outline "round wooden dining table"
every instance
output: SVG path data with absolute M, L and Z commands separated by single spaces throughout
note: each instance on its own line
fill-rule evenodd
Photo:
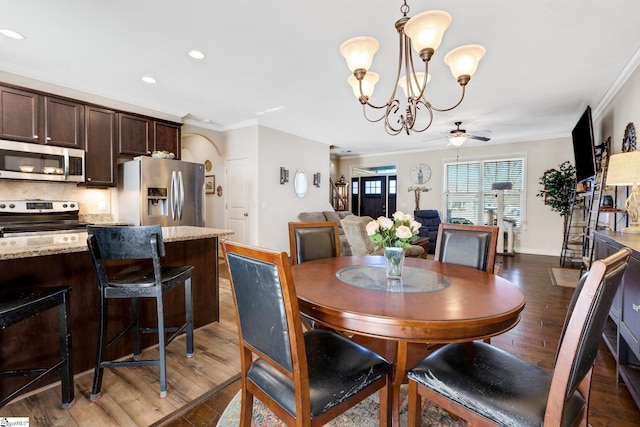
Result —
M 314 260 L 293 266 L 292 272 L 301 312 L 319 324 L 341 332 L 380 354 L 393 364 L 392 403 L 392 424 L 399 425 L 400 387 L 408 370 L 430 351 L 427 344 L 460 342 L 484 339 L 506 332 L 518 323 L 525 304 L 524 296 L 518 287 L 507 280 L 496 275 L 464 266 L 417 258 L 406 258 L 401 281 L 386 279 L 383 256 L 346 256 Z

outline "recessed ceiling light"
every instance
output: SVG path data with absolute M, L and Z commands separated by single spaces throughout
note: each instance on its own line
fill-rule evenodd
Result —
M 149 84 L 155 84 L 156 82 L 156 80 L 152 77 L 148 76 L 144 76 L 143 78 L 142 76 L 142 81 Z
M 203 52 L 196 50 L 190 50 L 188 53 L 189 56 L 195 59 L 203 59 L 205 58 L 205 54 Z
M 2 34 L 6 36 L 7 37 L 15 39 L 20 40 L 24 39 L 24 36 L 12 30 L 8 29 L 0 29 L 0 34 Z

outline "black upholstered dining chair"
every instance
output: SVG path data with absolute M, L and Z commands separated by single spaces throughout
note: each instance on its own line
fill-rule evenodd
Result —
M 96 360 L 93 384 L 90 401 L 99 401 L 104 368 L 138 366 L 158 366 L 160 371 L 160 397 L 164 398 L 167 394 L 165 349 L 167 345 L 181 333 L 186 333 L 186 357 L 192 357 L 194 353 L 192 310 L 191 279 L 193 266 L 162 266 L 159 258 L 166 256 L 161 227 L 158 225 L 133 227 L 123 226 L 87 226 L 88 235 L 87 242 L 98 281 L 99 297 L 99 325 Z M 178 327 L 165 326 L 163 304 L 164 293 L 184 283 L 185 313 L 185 323 Z M 132 321 L 111 339 L 107 336 L 109 315 L 108 308 L 108 299 L 131 299 Z M 106 351 L 129 331 L 133 332 L 133 360 L 117 361 L 104 361 Z M 142 327 L 139 320 L 139 298 L 156 298 L 157 327 Z M 141 352 L 140 333 L 157 333 L 159 358 L 154 360 L 140 360 Z M 124 268 L 114 275 L 108 274 L 120 260 L 135 260 L 136 265 Z M 165 333 L 174 333 L 167 338 Z
M 313 329 L 303 333 L 298 303 L 289 258 L 285 252 L 275 252 L 230 242 L 222 241 L 222 247 L 230 278 L 239 334 L 242 388 L 240 426 L 247 427 L 251 425 L 253 402 L 255 396 L 289 426 L 321 426 L 375 392 L 380 391 L 379 425 L 390 425 L 390 397 L 391 365 L 378 355 L 335 333 L 324 329 Z
M 602 334 L 613 299 L 618 289 L 631 252 L 627 247 L 607 258 L 594 262 L 588 273 L 581 278 L 569 306 L 557 353 L 553 373 L 484 342 L 475 342 L 448 344 L 435 351 L 420 362 L 408 373 L 409 383 L 408 388 L 409 426 L 420 426 L 421 397 L 433 402 L 475 426 L 588 426 L 588 410 L 592 373 Z
M 499 227 L 491 226 L 467 225 L 460 224 L 442 223 L 439 226 L 434 259 L 438 261 L 462 265 L 493 273 L 496 259 L 496 251 Z
M 289 231 L 290 255 L 292 265 L 322 258 L 337 257 L 341 255 L 339 237 L 339 232 L 337 224 L 333 222 L 288 222 Z

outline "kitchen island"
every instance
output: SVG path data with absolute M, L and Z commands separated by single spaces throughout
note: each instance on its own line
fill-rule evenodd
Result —
M 73 369 L 75 374 L 94 368 L 98 327 L 98 285 L 86 243 L 87 232 L 60 234 L 0 238 L 0 286 L 4 288 L 23 288 L 37 286 L 71 286 L 70 299 Z M 181 226 L 163 228 L 166 256 L 162 258 L 163 265 L 194 265 L 192 283 L 194 328 L 219 320 L 218 299 L 218 238 L 234 234 L 232 230 Z M 0 333 L 0 360 L 4 369 L 27 365 L 34 366 L 44 366 L 53 363 L 57 355 L 58 341 L 56 310 L 50 310 L 40 315 L 10 327 Z M 182 324 L 184 317 L 184 296 L 183 287 L 177 287 L 165 295 L 165 323 L 169 325 Z M 130 300 L 110 300 L 109 338 L 130 322 Z M 141 321 L 144 326 L 154 326 L 156 322 L 155 300 L 143 299 L 141 303 Z M 132 353 L 131 339 L 129 337 L 115 344 L 106 355 L 111 358 L 124 357 Z M 11 379 L 0 384 L 0 394 L 5 395 L 7 390 L 27 381 L 23 379 Z M 156 334 L 143 334 L 143 347 L 157 344 Z M 52 375 L 38 385 L 58 381 L 60 376 Z M 131 265 L 132 261 L 123 261 L 122 266 Z

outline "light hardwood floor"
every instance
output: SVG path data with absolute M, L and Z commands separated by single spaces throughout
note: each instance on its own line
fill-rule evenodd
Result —
M 236 378 L 239 371 L 237 337 L 234 314 L 228 285 L 223 280 L 220 287 L 221 303 L 221 321 L 198 329 L 196 333 L 196 356 L 192 359 L 185 359 L 183 338 L 177 340 L 168 348 L 168 397 L 159 400 L 157 368 L 126 368 L 105 370 L 102 399 L 94 405 L 88 400 L 93 374 L 89 373 L 76 377 L 76 403 L 69 411 L 60 409 L 59 387 L 45 390 L 0 409 L 0 416 L 30 416 L 30 426 L 156 426 L 214 426 L 227 403 L 238 389 L 238 382 L 234 381 L 226 388 L 227 380 Z M 558 267 L 558 257 L 515 254 L 515 257 L 499 257 L 504 263 L 501 275 L 522 288 L 527 302 L 520 323 L 512 330 L 491 340 L 493 344 L 551 370 L 567 304 L 574 290 L 552 286 L 548 267 Z M 590 409 L 590 424 L 594 427 L 634 427 L 640 425 L 640 412 L 624 385 L 616 381 L 615 362 L 603 343 L 597 358 L 593 381 Z
M 194 358 L 185 358 L 185 343 L 184 336 L 178 338 L 167 347 L 167 373 L 168 393 L 166 399 L 160 399 L 158 369 L 154 367 L 144 367 L 105 369 L 100 400 L 96 403 L 90 402 L 93 371 L 75 376 L 75 403 L 68 411 L 60 408 L 60 386 L 48 388 L 11 403 L 0 409 L 0 416 L 29 417 L 31 427 L 62 426 L 149 426 L 175 414 L 202 396 L 222 385 L 239 373 L 238 340 L 230 288 L 225 278 L 220 281 L 220 322 L 207 325 L 196 330 L 194 340 L 196 348 Z M 143 351 L 143 358 L 158 358 L 156 347 Z

